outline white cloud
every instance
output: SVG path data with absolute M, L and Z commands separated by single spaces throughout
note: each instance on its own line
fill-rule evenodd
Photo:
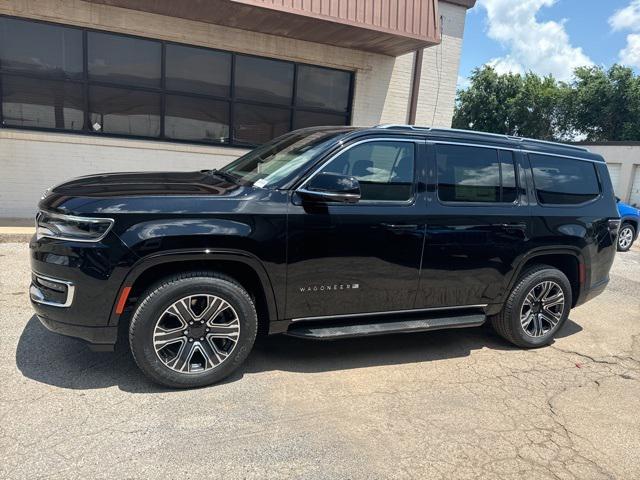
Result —
M 628 6 L 616 11 L 609 19 L 609 23 L 614 31 L 618 31 L 629 30 L 633 32 L 640 32 L 640 0 L 631 0 Z M 640 33 L 631 33 L 626 38 L 627 42 L 626 47 L 619 52 L 619 58 L 621 63 L 638 68 L 640 68 Z
M 635 31 L 640 30 L 640 0 L 631 0 L 630 4 L 625 8 L 617 10 L 609 19 L 609 23 L 614 31 L 629 30 L 633 30 Z
M 504 56 L 492 59 L 489 63 L 501 73 L 510 72 L 521 73 L 529 71 L 544 75 L 551 74 L 562 80 L 570 79 L 576 67 L 594 64 L 581 48 L 572 46 L 563 22 L 547 21 L 542 23 L 535 17 L 541 8 L 552 6 L 557 0 L 520 0 L 516 2 L 512 0 L 479 0 L 479 4 L 486 9 L 488 17 L 488 36 L 501 43 L 509 52 Z
M 638 68 L 640 68 L 640 34 L 631 34 L 627 36 L 627 44 L 625 48 L 621 50 L 619 55 L 621 63 Z

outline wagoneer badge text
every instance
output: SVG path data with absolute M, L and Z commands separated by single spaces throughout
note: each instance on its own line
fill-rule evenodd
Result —
M 334 284 L 332 285 L 313 285 L 300 287 L 300 293 L 329 291 L 346 290 L 359 289 L 359 284 Z

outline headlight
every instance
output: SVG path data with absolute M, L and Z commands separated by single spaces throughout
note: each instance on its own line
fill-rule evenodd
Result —
M 73 216 L 40 211 L 36 217 L 36 238 L 39 239 L 46 237 L 56 239 L 85 242 L 97 242 L 103 239 L 112 227 L 114 220 L 109 218 L 94 218 Z

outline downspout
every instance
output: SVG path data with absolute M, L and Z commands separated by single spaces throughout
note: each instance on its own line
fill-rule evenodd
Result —
M 417 109 L 417 105 L 420 88 L 424 49 L 417 49 L 414 54 L 414 60 L 412 80 L 408 116 L 407 123 L 410 125 L 415 125 Z

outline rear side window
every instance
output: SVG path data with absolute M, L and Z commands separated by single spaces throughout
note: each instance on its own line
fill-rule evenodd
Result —
M 534 182 L 538 199 L 541 204 L 580 204 L 595 199 L 601 193 L 595 167 L 591 162 L 536 154 L 530 154 L 530 160 L 533 172 Z
M 517 188 L 513 153 L 509 151 L 499 151 L 495 149 L 452 145 L 436 145 L 436 155 L 438 178 L 438 196 L 441 201 L 455 202 L 514 203 L 517 197 Z

